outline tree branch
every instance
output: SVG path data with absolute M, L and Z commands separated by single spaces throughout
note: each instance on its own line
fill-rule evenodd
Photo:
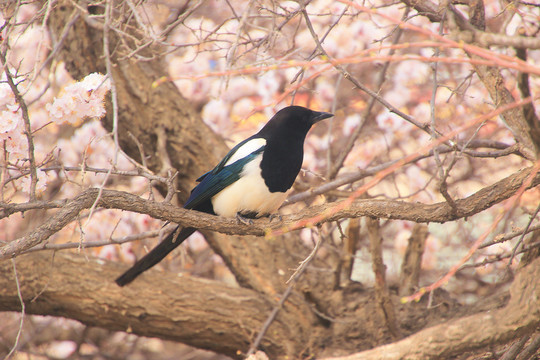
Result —
M 476 314 L 431 327 L 423 330 L 398 342 L 382 346 L 366 351 L 348 356 L 334 358 L 326 360 L 358 360 L 427 359 L 446 359 L 459 354 L 492 345 L 503 344 L 511 340 L 533 332 L 540 323 L 540 258 L 537 259 L 519 272 L 510 289 L 511 300 L 504 308 Z
M 146 214 L 158 219 L 170 221 L 183 225 L 205 230 L 211 230 L 231 235 L 248 235 L 265 236 L 274 231 L 287 232 L 289 227 L 304 219 L 309 219 L 321 214 L 327 214 L 325 219 L 305 226 L 348 218 L 366 216 L 382 218 L 408 220 L 416 222 L 445 222 L 468 217 L 480 212 L 512 196 L 520 187 L 530 174 L 532 168 L 527 168 L 480 190 L 467 198 L 456 200 L 457 216 L 447 202 L 431 204 L 422 204 L 399 201 L 364 199 L 356 200 L 350 207 L 337 211 L 332 211 L 340 202 L 308 207 L 294 214 L 283 216 L 281 222 L 272 222 L 267 219 L 256 219 L 252 225 L 241 224 L 236 219 L 219 217 L 184 209 L 165 203 L 157 203 L 126 192 L 111 190 L 103 190 L 97 205 L 104 208 L 123 210 Z M 82 210 L 90 208 L 98 195 L 99 189 L 88 189 L 70 201 L 44 223 L 29 234 L 0 247 L 0 259 L 15 256 L 41 243 L 75 219 Z M 0 203 L 0 207 L 12 214 L 18 206 L 28 211 L 28 204 L 12 204 Z M 540 182 L 540 174 L 536 173 L 530 187 L 536 187 Z
M 128 287 L 120 288 L 114 282 L 105 280 L 114 272 L 120 272 L 121 265 L 94 258 L 64 252 L 55 254 L 52 264 L 50 254 L 39 252 L 18 257 L 17 262 L 21 291 L 28 314 L 61 316 L 78 320 L 87 325 L 103 327 L 112 330 L 129 332 L 139 335 L 172 340 L 237 357 L 248 349 L 254 335 L 266 319 L 266 314 L 272 310 L 274 304 L 262 295 L 252 290 L 231 287 L 219 282 L 189 277 L 179 277 L 171 273 L 160 272 L 158 277 L 142 277 Z M 298 317 L 298 312 L 309 311 L 296 296 L 284 305 L 262 341 L 261 347 L 268 355 L 287 354 L 296 354 L 307 339 L 311 317 Z M 0 272 L 5 275 L 0 278 L 0 311 L 20 311 L 21 306 L 10 261 L 2 261 L 0 265 Z M 298 324 L 299 319 L 308 319 L 306 324 Z

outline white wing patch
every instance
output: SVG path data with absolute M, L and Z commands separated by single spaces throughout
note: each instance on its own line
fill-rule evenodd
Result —
M 260 216 L 274 213 L 281 205 L 287 196 L 288 192 L 277 192 L 271 193 L 265 183 L 261 175 L 260 163 L 262 159 L 262 153 L 252 161 L 247 164 L 242 171 L 240 179 L 235 182 L 224 189 L 212 198 L 212 203 L 215 213 L 221 216 L 230 217 L 234 217 L 238 213 L 254 212 Z M 259 139 L 254 139 L 238 150 L 237 153 L 244 149 L 247 145 Z
M 226 166 L 231 164 L 238 160 L 243 158 L 247 156 L 257 150 L 266 145 L 266 140 L 262 138 L 256 138 L 247 142 L 240 147 L 228 160 L 225 165 Z

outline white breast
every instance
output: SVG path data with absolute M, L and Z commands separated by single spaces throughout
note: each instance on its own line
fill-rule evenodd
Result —
M 212 203 L 215 213 L 222 216 L 233 217 L 238 213 L 242 213 L 255 212 L 260 216 L 274 213 L 281 205 L 287 196 L 287 193 L 278 192 L 270 193 L 261 175 L 260 163 L 262 159 L 262 153 L 252 161 L 245 166 L 242 172 L 240 179 L 220 192 L 212 198 Z
M 248 141 L 239 148 L 237 150 L 228 160 L 225 164 L 225 166 L 229 165 L 233 163 L 238 160 L 243 158 L 258 150 L 262 147 L 266 145 L 266 140 L 262 138 L 256 138 Z

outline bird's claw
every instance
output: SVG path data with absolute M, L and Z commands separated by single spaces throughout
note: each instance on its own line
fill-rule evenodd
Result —
M 245 225 L 253 225 L 253 223 L 254 223 L 252 219 L 244 216 L 239 213 L 237 213 L 236 216 L 237 221 Z
M 276 219 L 280 222 L 284 221 L 283 220 L 282 216 L 278 213 L 274 213 L 269 216 L 269 221 L 270 223 Z

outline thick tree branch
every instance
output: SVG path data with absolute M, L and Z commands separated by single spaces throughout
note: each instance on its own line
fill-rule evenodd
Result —
M 503 308 L 498 310 L 485 312 L 462 318 L 425 329 L 398 342 L 386 345 L 370 350 L 344 357 L 332 358 L 332 360 L 364 360 L 423 359 L 447 359 L 453 356 L 492 345 L 503 344 L 507 342 L 533 332 L 540 324 L 540 258 L 537 259 L 519 272 L 511 287 L 511 301 Z
M 144 276 L 128 288 L 119 288 L 112 282 L 103 281 L 113 272 L 120 272 L 120 265 L 93 258 L 67 253 L 57 253 L 54 258 L 44 253 L 33 253 L 16 258 L 21 290 L 28 314 L 62 316 L 78 320 L 88 325 L 177 341 L 204 348 L 223 352 L 232 356 L 239 356 L 238 351 L 245 351 L 256 331 L 274 304 L 255 291 L 230 287 L 214 281 L 185 277 L 179 278 L 173 274 L 160 272 L 158 276 Z M 399 359 L 404 358 L 427 359 L 446 358 L 459 353 L 506 342 L 532 332 L 540 323 L 540 257 L 519 271 L 511 288 L 511 300 L 505 308 L 473 315 L 428 328 L 394 344 L 386 345 L 341 359 Z M 298 297 L 291 297 L 272 325 L 262 344 L 264 351 L 273 358 L 286 355 L 297 357 L 310 337 L 316 333 L 314 320 Z M 0 278 L 0 311 L 20 311 L 20 304 L 10 261 L 2 261 L 0 265 L 0 272 L 5 275 Z M 298 317 L 299 312 L 307 316 Z
M 142 277 L 128 287 L 121 288 L 108 279 L 113 272 L 120 272 L 120 265 L 95 258 L 64 252 L 53 255 L 40 252 L 25 255 L 16 259 L 18 274 L 27 314 L 61 316 L 78 320 L 87 325 L 182 342 L 197 347 L 207 349 L 237 357 L 246 350 L 275 304 L 255 291 L 231 287 L 219 282 L 189 277 L 179 278 L 173 274 L 160 272 L 158 276 Z M 297 316 L 300 311 L 309 313 L 309 309 L 296 297 L 287 302 L 272 324 L 260 347 L 274 358 L 276 355 L 297 354 L 309 335 L 312 317 Z M 2 261 L 0 265 L 0 301 L 0 311 L 19 311 L 21 306 L 10 261 Z M 305 324 L 298 324 L 299 319 L 307 320 Z
M 295 214 L 283 216 L 283 222 L 273 222 L 266 219 L 256 219 L 252 225 L 241 224 L 235 219 L 218 217 L 177 207 L 170 204 L 153 202 L 125 192 L 104 189 L 98 203 L 99 207 L 124 210 L 147 214 L 155 218 L 171 221 L 186 226 L 190 226 L 205 230 L 211 230 L 231 235 L 249 235 L 264 236 L 274 231 L 285 231 L 300 220 L 313 217 L 322 213 L 328 215 L 319 223 L 363 216 L 407 220 L 418 222 L 445 222 L 474 215 L 512 196 L 520 187 L 530 174 L 532 168 L 527 168 L 480 190 L 467 198 L 455 200 L 456 209 L 452 209 L 447 202 L 428 204 L 409 203 L 401 201 L 362 199 L 356 201 L 348 208 L 337 211 L 331 211 L 339 202 L 309 207 Z M 27 235 L 0 247 L 0 259 L 15 256 L 42 242 L 74 220 L 81 211 L 91 207 L 98 195 L 99 189 L 88 189 L 69 202 L 44 223 Z M 0 207 L 11 213 L 19 206 L 28 209 L 26 204 L 10 204 L 0 203 Z M 540 184 L 540 175 L 538 172 L 531 182 L 531 188 Z
M 540 38 L 535 37 L 512 36 L 504 34 L 487 32 L 472 28 L 464 17 L 460 17 L 457 22 L 464 30 L 456 34 L 454 38 L 458 41 L 463 41 L 469 43 L 475 43 L 482 47 L 497 46 L 507 46 L 515 48 L 530 49 L 540 49 Z M 402 2 L 416 10 L 420 15 L 425 16 L 432 22 L 441 22 L 443 17 L 443 12 L 433 1 L 402 0 Z

